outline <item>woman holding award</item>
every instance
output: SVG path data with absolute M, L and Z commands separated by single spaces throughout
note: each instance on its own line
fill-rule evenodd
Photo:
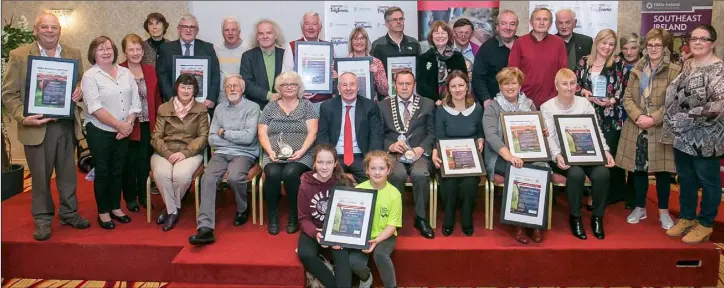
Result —
M 202 165 L 203 159 L 202 153 L 207 146 L 209 131 L 209 119 L 206 106 L 202 103 L 195 101 L 194 96 L 198 94 L 199 86 L 197 80 L 192 74 L 181 74 L 176 81 L 174 87 L 175 97 L 160 106 L 156 115 L 156 122 L 151 137 L 151 144 L 155 151 L 151 158 L 151 168 L 155 182 L 164 200 L 165 208 L 156 221 L 158 225 L 163 224 L 162 231 L 168 231 L 173 229 L 178 220 L 181 207 L 181 202 L 191 183 L 194 172 Z
M 648 178 L 649 173 L 654 173 L 656 180 L 656 190 L 658 198 L 659 220 L 663 229 L 670 229 L 674 224 L 673 219 L 669 214 L 668 207 L 671 181 L 670 174 L 676 172 L 673 159 L 673 147 L 662 142 L 662 131 L 664 106 L 667 86 L 674 80 L 681 70 L 680 66 L 670 62 L 668 46 L 671 40 L 670 33 L 663 29 L 656 28 L 649 31 L 645 36 L 646 54 L 632 69 L 623 98 L 623 104 L 627 114 L 617 151 L 616 162 L 619 167 L 634 173 L 633 178 L 636 207 L 627 218 L 628 223 L 635 224 L 648 217 L 645 207 L 649 183 Z
M 583 56 L 576 65 L 575 70 L 580 95 L 587 98 L 594 105 L 598 122 L 604 134 L 606 143 L 611 149 L 611 154 L 615 155 L 619 140 L 625 114 L 622 103 L 623 60 L 613 54 L 616 43 L 616 33 L 610 29 L 604 29 L 597 33 L 593 43 L 594 48 L 590 55 Z M 615 201 L 623 200 L 623 196 L 618 196 L 625 188 L 625 171 L 618 167 L 611 167 L 610 172 L 609 200 L 614 192 L 617 196 Z
M 435 138 L 439 140 L 446 139 L 461 139 L 472 138 L 476 139 L 478 153 L 482 152 L 484 131 L 482 123 L 483 111 L 473 98 L 469 87 L 467 74 L 462 71 L 452 71 L 447 78 L 445 96 L 441 105 L 436 108 L 435 119 Z M 442 234 L 447 237 L 453 232 L 458 197 L 461 193 L 463 200 L 461 214 L 461 224 L 463 233 L 467 236 L 473 235 L 473 219 L 472 215 L 477 193 L 477 188 L 481 178 L 477 176 L 466 176 L 464 177 L 457 177 L 441 178 L 440 186 L 445 200 Z M 439 149 L 432 149 L 432 159 L 434 166 L 439 170 L 443 164 Z
M 483 120 L 483 124 L 486 142 L 486 147 L 484 150 L 484 155 L 486 171 L 489 179 L 493 179 L 495 174 L 507 176 L 507 163 L 517 168 L 521 168 L 524 162 L 519 158 L 514 156 L 505 144 L 500 117 L 501 113 L 508 112 L 525 112 L 538 111 L 530 98 L 529 100 L 521 90 L 524 79 L 524 73 L 519 69 L 515 67 L 505 67 L 496 76 L 500 91 L 485 109 Z M 529 242 L 525 229 L 521 226 L 517 226 L 515 240 L 522 244 L 528 244 Z M 536 243 L 541 243 L 543 240 L 542 230 L 538 229 L 533 229 L 531 239 Z M 534 162 L 535 165 L 548 167 L 548 164 L 543 162 Z M 547 129 L 544 129 L 544 134 L 547 134 Z
M 434 100 L 437 107 L 442 104 L 442 96 L 445 95 L 446 82 L 445 81 L 449 73 L 455 70 L 459 70 L 467 74 L 467 68 L 464 57 L 459 51 L 455 51 L 453 45 L 453 31 L 444 21 L 436 21 L 431 24 L 427 39 L 428 43 L 431 47 L 428 51 L 417 57 L 416 71 L 417 93 L 422 96 Z
M 591 180 L 593 207 L 591 225 L 594 236 L 599 239 L 605 239 L 605 234 L 603 224 L 603 217 L 605 209 L 609 184 L 609 169 L 615 165 L 613 158 L 605 141 L 601 141 L 605 165 L 594 165 L 584 166 L 572 164 L 570 166 L 562 154 L 567 152 L 563 150 L 563 143 L 559 142 L 558 132 L 554 115 L 595 115 L 595 110 L 590 102 L 582 97 L 578 97 L 574 95 L 578 87 L 575 73 L 569 69 L 563 68 L 558 71 L 555 77 L 555 86 L 557 90 L 557 96 L 547 101 L 541 105 L 541 110 L 546 126 L 550 129 L 547 137 L 551 154 L 556 165 L 552 170 L 566 177 L 566 192 L 568 197 L 569 223 L 572 234 L 576 237 L 583 240 L 588 239 L 580 215 L 580 203 L 584 188 L 586 176 Z M 598 139 L 605 139 L 599 127 L 598 131 L 589 130 L 591 139 L 594 133 L 598 134 Z M 588 145 L 597 145 L 597 143 L 591 143 Z
M 281 195 L 281 183 L 283 182 L 288 202 L 289 216 L 286 229 L 288 235 L 297 232 L 299 228 L 297 210 L 297 197 L 301 174 L 311 169 L 312 163 L 312 155 L 310 149 L 315 140 L 318 127 L 318 117 L 311 102 L 302 98 L 304 91 L 303 83 L 299 75 L 295 72 L 281 72 L 275 80 L 275 91 L 279 91 L 281 97 L 275 101 L 271 101 L 265 107 L 259 120 L 258 131 L 259 142 L 263 150 L 262 165 L 265 177 L 263 191 L 267 203 L 269 222 L 268 233 L 276 236 L 279 232 L 279 218 L 277 205 Z

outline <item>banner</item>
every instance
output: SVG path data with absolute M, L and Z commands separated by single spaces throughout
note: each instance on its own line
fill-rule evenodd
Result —
M 560 10 L 565 9 L 570 9 L 575 12 L 576 16 L 577 22 L 574 32 L 586 35 L 590 37 L 594 38 L 598 32 L 604 29 L 611 29 L 617 32 L 618 14 L 618 1 L 529 1 L 529 11 L 533 11 L 535 8 L 542 7 L 548 8 L 553 13 L 554 17 L 549 33 L 556 34 L 557 30 L 555 24 L 555 13 Z M 521 22 L 528 22 L 526 17 L 520 17 Z M 529 24 L 529 30 L 533 29 Z
M 499 11 L 499 1 L 417 1 L 419 38 L 421 47 L 421 53 L 427 51 L 430 46 L 427 42 L 427 36 L 429 32 L 429 28 L 434 21 L 440 20 L 446 22 L 452 28 L 454 22 L 461 18 L 466 18 L 472 22 L 474 26 L 473 36 L 470 41 L 476 45 L 480 45 L 489 39 L 495 37 L 495 19 L 498 15 Z M 451 39 L 455 35 L 449 35 Z
M 370 43 L 382 36 L 386 35 L 388 29 L 385 25 L 384 14 L 389 7 L 395 6 L 400 7 L 407 15 L 415 12 L 417 2 L 408 1 L 324 1 L 325 8 L 324 17 L 324 24 L 323 28 L 326 40 L 333 43 L 335 57 L 347 57 L 349 53 L 348 47 L 349 35 L 353 28 L 358 27 L 364 27 L 369 35 Z M 406 34 L 415 36 L 408 31 L 413 30 L 408 28 L 414 28 L 415 19 L 410 17 L 406 17 Z

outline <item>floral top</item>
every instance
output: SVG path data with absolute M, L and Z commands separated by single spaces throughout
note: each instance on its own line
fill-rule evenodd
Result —
M 387 77 L 385 69 L 383 64 L 380 59 L 367 55 L 367 57 L 372 57 L 372 61 L 370 65 L 370 70 L 374 68 L 377 72 L 373 74 L 374 80 L 374 87 L 377 93 L 377 99 L 382 99 L 386 98 L 389 94 L 389 86 Z M 355 57 L 351 52 L 347 57 Z M 359 85 L 363 85 L 360 82 Z
M 139 96 L 142 105 L 142 111 L 139 115 L 138 113 L 137 119 L 141 122 L 149 122 L 149 111 L 148 104 L 147 87 L 144 78 L 135 79 L 138 86 Z
M 624 68 L 624 64 L 621 58 L 615 56 L 611 67 L 604 66 L 599 75 L 607 77 L 606 97 L 616 99 L 616 104 L 606 107 L 594 105 L 599 123 L 603 132 L 606 133 L 610 131 L 618 131 L 622 130 L 625 117 L 625 113 L 623 105 L 623 101 Z M 582 88 L 592 92 L 591 71 L 591 67 L 586 63 L 589 56 L 583 56 L 576 65 L 575 71 L 578 85 L 577 90 L 579 94 Z
M 692 59 L 685 63 L 681 74 L 675 78 L 667 88 L 664 115 L 664 132 L 662 140 L 666 143 L 672 143 L 674 148 L 690 155 L 704 157 L 716 157 L 724 155 L 724 118 L 720 117 L 724 109 L 724 61 L 720 60 L 709 65 L 698 67 L 691 67 Z

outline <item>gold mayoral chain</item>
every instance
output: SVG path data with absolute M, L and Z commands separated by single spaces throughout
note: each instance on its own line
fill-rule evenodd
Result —
M 397 106 L 397 96 L 391 99 L 391 106 L 394 126 L 398 133 L 405 134 L 409 131 L 406 130 L 409 129 L 410 121 L 412 121 L 414 115 L 419 106 L 420 97 L 416 95 L 412 95 L 413 100 L 412 107 L 411 116 L 409 120 L 405 124 L 404 129 L 400 128 L 400 123 Z

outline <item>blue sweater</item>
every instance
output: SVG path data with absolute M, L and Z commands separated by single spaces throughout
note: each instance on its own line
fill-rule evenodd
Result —
M 248 100 L 244 97 L 237 105 L 233 106 L 228 102 L 224 102 L 216 108 L 210 127 L 209 136 L 209 145 L 214 148 L 214 153 L 218 153 L 233 156 L 246 156 L 255 159 L 259 156 L 260 152 L 257 136 L 257 125 L 260 114 L 260 109 L 258 104 Z M 224 137 L 219 136 L 217 133 L 220 128 L 224 129 Z

